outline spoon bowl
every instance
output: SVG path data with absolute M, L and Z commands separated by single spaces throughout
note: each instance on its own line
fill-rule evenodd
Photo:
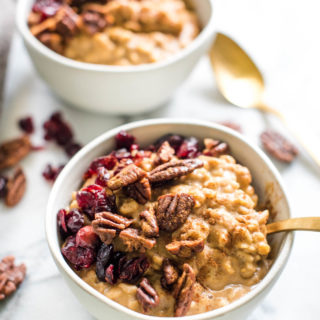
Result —
M 222 33 L 217 33 L 216 39 L 209 53 L 210 59 L 215 75 L 218 88 L 224 97 L 235 106 L 246 108 L 254 108 L 264 112 L 271 113 L 279 118 L 308 154 L 320 169 L 320 156 L 314 150 L 314 146 L 310 145 L 306 139 L 301 138 L 294 127 L 288 123 L 282 113 L 275 109 L 270 107 L 263 102 L 263 98 L 265 87 L 263 76 L 252 60 L 242 48 L 234 41 Z
M 217 80 L 217 86 L 225 98 L 234 105 L 244 108 L 254 108 L 260 103 L 264 92 L 264 80 L 262 75 L 254 63 L 244 50 L 236 44 L 233 40 L 221 33 L 218 33 L 215 41 L 211 49 L 210 58 Z

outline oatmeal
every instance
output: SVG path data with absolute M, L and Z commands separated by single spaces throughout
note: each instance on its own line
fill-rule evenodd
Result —
M 166 59 L 184 48 L 196 38 L 200 31 L 199 23 L 195 14 L 183 0 L 104 0 L 95 2 L 89 1 L 68 0 L 64 2 L 56 0 L 37 0 L 30 15 L 28 21 L 31 32 L 44 44 L 53 50 L 69 58 L 89 63 L 113 65 L 136 65 L 156 62 Z
M 117 149 L 93 161 L 84 175 L 84 181 L 81 188 L 73 194 L 69 207 L 58 212 L 58 223 L 63 241 L 62 254 L 82 279 L 107 297 L 135 311 L 156 316 L 180 316 L 197 314 L 222 307 L 243 296 L 265 276 L 270 264 L 268 257 L 270 249 L 266 239 L 266 225 L 269 215 L 268 210 L 257 210 L 258 198 L 251 184 L 251 175 L 247 168 L 239 164 L 230 154 L 227 143 L 205 138 L 203 148 L 196 138 L 185 138 L 178 135 L 167 135 L 146 149 L 141 149 L 131 135 L 121 131 L 116 137 Z

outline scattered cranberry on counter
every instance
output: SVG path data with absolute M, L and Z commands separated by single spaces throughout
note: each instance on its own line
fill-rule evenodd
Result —
M 32 134 L 34 131 L 34 125 L 33 120 L 31 116 L 29 116 L 24 118 L 23 118 L 18 121 L 18 124 L 21 130 L 28 134 Z
M 66 165 L 61 165 L 57 167 L 52 166 L 51 164 L 47 164 L 42 174 L 45 179 L 50 182 L 54 182 L 64 167 Z

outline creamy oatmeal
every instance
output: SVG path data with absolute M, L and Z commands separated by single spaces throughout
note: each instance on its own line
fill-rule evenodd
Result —
M 251 184 L 250 171 L 230 156 L 227 143 L 205 138 L 203 149 L 195 138 L 186 138 L 176 135 L 168 135 L 146 150 L 141 150 L 131 135 L 121 131 L 117 136 L 117 149 L 108 155 L 94 160 L 84 175 L 84 182 L 80 190 L 74 193 L 69 207 L 58 212 L 58 222 L 63 239 L 62 252 L 70 264 L 82 279 L 107 297 L 135 311 L 158 316 L 180 316 L 196 314 L 223 307 L 244 295 L 265 276 L 270 264 L 267 258 L 270 251 L 266 238 L 266 225 L 269 215 L 268 210 L 257 210 L 258 198 Z
M 31 32 L 44 44 L 53 50 L 69 58 L 89 63 L 113 65 L 136 65 L 156 62 L 166 59 L 184 48 L 198 36 L 200 29 L 199 22 L 194 12 L 189 8 L 184 0 L 108 0 L 93 2 L 89 1 L 69 0 L 62 2 L 55 0 L 37 0 L 29 17 L 29 24 Z

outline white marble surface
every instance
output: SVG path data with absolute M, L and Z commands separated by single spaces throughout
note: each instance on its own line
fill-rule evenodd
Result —
M 313 0 L 242 0 L 217 0 L 217 24 L 219 29 L 231 35 L 243 45 L 261 67 L 266 77 L 267 89 L 266 98 L 269 103 L 287 113 L 293 121 L 302 122 L 296 129 L 310 132 L 315 142 L 314 147 L 319 149 L 320 127 L 318 123 L 320 114 L 318 93 L 319 57 L 320 3 Z M 177 117 L 182 116 L 218 121 L 228 119 L 235 120 L 243 125 L 246 134 L 254 143 L 258 143 L 258 134 L 268 126 L 280 127 L 277 122 L 254 111 L 241 110 L 231 106 L 217 93 L 207 59 L 203 59 L 183 86 L 166 106 L 153 112 L 131 118 L 91 115 L 68 107 L 56 98 L 37 76 L 18 37 L 16 37 L 13 45 L 8 75 L 4 109 L 1 116 L 0 135 L 1 141 L 19 134 L 16 123 L 19 117 L 30 114 L 35 118 L 37 129 L 33 139 L 35 144 L 42 144 L 41 124 L 54 110 L 61 109 L 67 119 L 73 123 L 78 140 L 85 143 L 106 130 L 124 122 L 150 117 Z M 28 178 L 27 192 L 22 202 L 16 207 L 9 210 L 0 203 L 0 257 L 13 253 L 19 261 L 25 261 L 28 268 L 27 278 L 17 293 L 5 302 L 0 302 L 0 319 L 5 320 L 53 319 L 84 320 L 92 319 L 72 295 L 60 277 L 47 248 L 44 232 L 44 218 L 46 202 L 51 188 L 42 178 L 41 172 L 47 162 L 57 164 L 66 162 L 64 154 L 53 145 L 49 145 L 45 151 L 34 153 L 22 162 Z M 319 301 L 320 269 L 320 234 L 302 232 L 296 234 L 295 244 L 288 264 L 280 279 L 270 294 L 251 316 L 250 320 L 319 319 L 320 307 Z M 303 153 L 290 167 L 276 163 L 285 181 L 292 207 L 294 216 L 320 216 L 319 205 L 320 173 L 314 169 Z

